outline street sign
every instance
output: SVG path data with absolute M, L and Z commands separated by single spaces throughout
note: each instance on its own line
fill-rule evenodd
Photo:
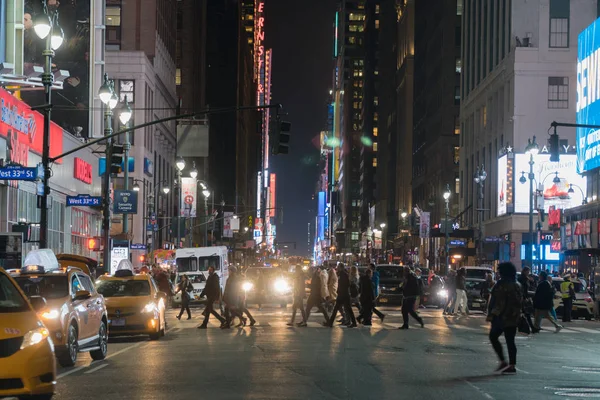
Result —
M 154 212 L 150 214 L 150 224 L 156 225 L 157 223 L 156 212 L 155 214 Z
M 151 224 L 147 224 L 146 231 L 158 231 L 158 226 L 157 224 L 153 224 L 149 223 Z
M 146 250 L 146 246 L 145 244 L 137 243 L 132 243 L 130 247 L 131 250 Z
M 465 241 L 463 240 L 452 240 L 448 243 L 451 245 L 459 246 L 463 246 L 465 245 Z
M 114 205 L 113 212 L 117 214 L 137 214 L 138 192 L 131 190 L 114 190 Z
M 100 206 L 102 203 L 102 196 L 91 196 L 87 194 L 81 194 L 74 196 L 66 196 L 66 207 L 75 206 Z
M 35 181 L 37 178 L 38 167 L 26 167 L 18 165 L 10 165 L 0 168 L 0 179 L 13 180 L 31 181 Z

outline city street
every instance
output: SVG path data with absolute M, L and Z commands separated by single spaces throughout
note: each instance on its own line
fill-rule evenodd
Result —
M 169 312 L 169 332 L 160 341 L 151 342 L 144 338 L 112 339 L 108 359 L 95 363 L 84 353 L 74 368 L 59 370 L 56 399 L 182 399 L 199 398 L 224 399 L 375 399 L 409 398 L 437 399 L 526 399 L 600 397 L 600 385 L 597 381 L 600 370 L 600 324 L 582 320 L 573 322 L 559 334 L 544 331 L 533 338 L 518 336 L 518 374 L 514 376 L 499 376 L 492 374 L 498 362 L 487 340 L 487 325 L 482 313 L 467 317 L 443 317 L 440 310 L 421 310 L 427 326 L 423 329 L 416 324 L 407 331 L 398 331 L 402 319 L 399 309 L 387 309 L 385 323 L 374 321 L 373 326 L 354 329 L 321 327 L 321 315 L 312 313 L 308 328 L 292 328 L 287 326 L 291 309 L 268 308 L 260 312 L 252 309 L 258 324 L 252 328 L 221 330 L 215 321 L 205 330 L 197 330 L 201 309 L 195 308 L 192 321 L 176 321 L 173 310 Z

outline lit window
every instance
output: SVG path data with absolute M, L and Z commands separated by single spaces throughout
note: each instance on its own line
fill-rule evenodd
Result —
M 375 28 L 378 29 L 379 29 L 379 19 L 376 19 L 375 22 Z
M 178 68 L 176 70 L 176 78 L 175 76 L 176 81 L 176 85 L 181 85 L 181 70 L 182 69 Z
M 359 233 L 357 232 L 352 232 L 351 236 L 351 240 L 359 240 Z
M 376 69 L 374 72 L 374 75 L 378 75 L 379 73 L 380 72 Z
M 378 149 L 378 144 L 377 142 L 373 142 L 373 151 L 377 151 Z
M 461 73 L 462 69 L 462 63 L 461 59 L 457 57 L 456 59 L 456 63 L 455 72 L 457 73 Z
M 373 158 L 373 164 L 372 162 L 373 167 L 377 167 L 377 158 Z
M 460 180 L 457 176 L 457 178 L 455 178 L 455 193 L 458 194 L 460 193 Z
M 380 5 L 376 5 L 375 12 L 377 14 L 379 14 L 380 10 Z
M 376 111 L 373 116 L 373 119 L 376 123 L 378 120 L 378 114 Z
M 454 147 L 454 156 L 453 158 L 454 164 L 459 164 L 460 154 L 460 147 Z
M 120 26 L 121 24 L 121 8 L 119 7 L 106 7 L 106 18 L 105 25 L 108 26 Z
M 374 99 L 374 105 L 378 106 L 378 96 L 375 96 Z
M 484 128 L 487 127 L 487 108 L 485 105 L 482 109 L 482 124 Z
M 378 136 L 378 127 L 374 127 L 373 130 L 373 136 L 376 137 Z
M 463 0 L 457 0 L 456 16 L 457 15 L 462 15 L 463 11 Z

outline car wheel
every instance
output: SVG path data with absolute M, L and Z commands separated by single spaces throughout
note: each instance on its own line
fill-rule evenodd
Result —
M 66 347 L 56 352 L 59 363 L 62 367 L 70 367 L 74 365 L 77 359 L 78 349 L 78 336 L 76 327 L 74 325 L 70 325 L 68 329 Z
M 90 351 L 90 355 L 93 360 L 101 360 L 105 359 L 107 354 L 108 348 L 108 336 L 106 326 L 104 321 L 102 321 L 99 330 L 99 349 L 97 350 Z

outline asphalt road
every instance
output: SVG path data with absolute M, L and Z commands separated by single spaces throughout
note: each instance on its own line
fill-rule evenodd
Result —
M 208 330 L 197 330 L 201 311 L 196 308 L 193 320 L 178 322 L 169 311 L 169 332 L 160 341 L 151 342 L 144 338 L 112 339 L 108 359 L 93 363 L 87 354 L 82 354 L 75 368 L 59 370 L 56 400 L 123 399 L 364 399 L 516 399 L 535 399 L 600 397 L 600 322 L 575 321 L 557 335 L 547 330 L 533 337 L 518 336 L 518 372 L 516 376 L 500 376 L 492 374 L 498 362 L 487 340 L 487 325 L 482 314 L 467 317 L 445 317 L 437 310 L 421 310 L 426 323 L 425 330 L 414 323 L 408 331 L 397 330 L 401 322 L 400 310 L 388 309 L 384 325 L 375 320 L 373 326 L 354 329 L 321 327 L 321 315 L 312 314 L 308 328 L 293 328 L 285 326 L 291 311 L 273 308 L 259 312 L 254 310 L 258 326 L 221 331 L 214 320 Z

